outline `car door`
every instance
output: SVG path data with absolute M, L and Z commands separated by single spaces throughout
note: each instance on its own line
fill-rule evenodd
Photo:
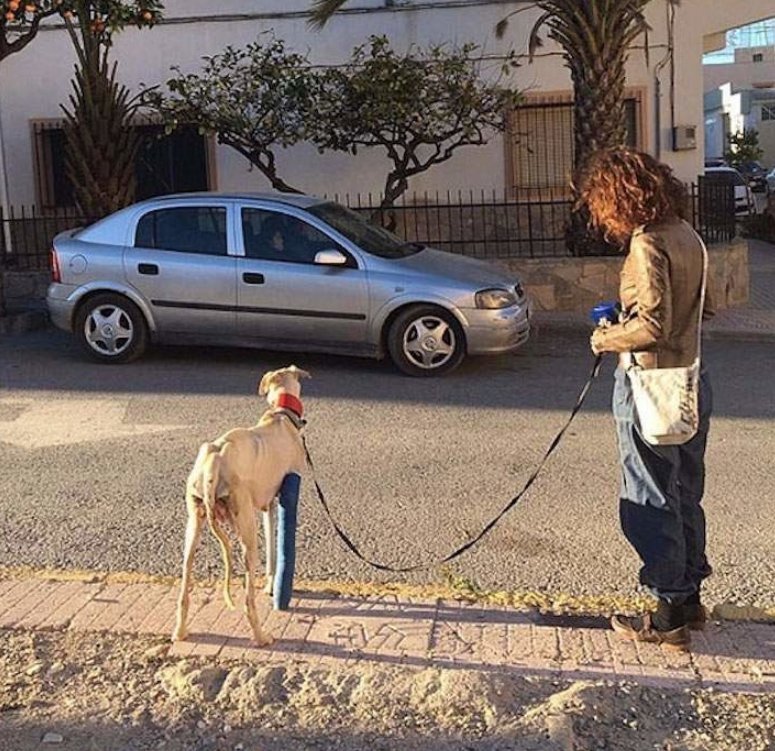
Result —
M 305 343 L 323 347 L 361 349 L 366 343 L 369 302 L 367 274 L 362 262 L 340 245 L 318 220 L 270 207 L 242 206 L 238 221 L 242 244 L 242 256 L 238 261 L 237 285 L 238 325 L 240 332 L 248 337 L 269 341 Z M 335 266 L 315 264 L 318 251 L 339 249 L 347 258 L 347 265 Z
M 150 304 L 157 328 L 161 333 L 172 332 L 203 334 L 234 334 L 236 323 L 236 257 L 228 251 L 234 244 L 230 232 L 229 212 L 233 210 L 226 202 L 207 202 L 151 208 L 138 218 L 133 243 L 124 254 L 125 277 Z

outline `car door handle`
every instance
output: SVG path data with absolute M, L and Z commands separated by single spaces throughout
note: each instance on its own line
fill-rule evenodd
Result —
M 145 275 L 159 275 L 159 269 L 158 265 L 154 264 L 146 263 L 139 263 L 138 266 L 138 273 Z
M 245 272 L 242 276 L 244 282 L 248 284 L 252 284 L 257 285 L 264 284 L 265 279 L 263 274 L 257 273 Z

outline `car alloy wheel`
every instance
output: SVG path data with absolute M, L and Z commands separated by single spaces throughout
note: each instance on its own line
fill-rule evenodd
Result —
M 426 376 L 439 375 L 450 371 L 459 365 L 465 354 L 464 334 L 459 324 L 452 314 L 442 309 L 431 306 L 417 306 L 407 310 L 396 319 L 391 328 L 388 343 L 391 356 L 397 366 L 405 373 L 416 376 Z
M 82 345 L 89 355 L 101 362 L 124 363 L 139 357 L 145 349 L 147 338 L 147 329 L 141 313 L 134 303 L 120 295 L 114 294 L 101 294 L 86 302 L 79 312 L 76 322 L 76 330 Z

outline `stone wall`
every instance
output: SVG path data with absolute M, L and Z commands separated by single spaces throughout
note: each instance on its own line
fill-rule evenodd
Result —
M 619 275 L 623 257 L 591 257 L 579 258 L 504 259 L 496 263 L 517 273 L 534 301 L 535 309 L 541 311 L 587 312 L 599 302 L 618 299 Z M 711 246 L 709 250 L 709 280 L 715 295 L 715 303 L 718 310 L 745 304 L 749 296 L 748 241 L 739 240 L 727 245 Z
M 503 259 L 493 262 L 519 274 L 533 300 L 536 309 L 542 311 L 588 312 L 591 307 L 604 300 L 614 300 L 618 298 L 619 271 L 623 260 L 618 257 L 591 257 L 582 258 Z M 709 247 L 710 266 L 709 271 L 718 310 L 745 304 L 749 295 L 748 242 L 740 240 L 728 245 Z M 9 311 L 39 306 L 43 303 L 50 278 L 49 272 L 6 272 L 6 304 Z
M 4 275 L 5 293 L 5 301 L 7 309 L 11 311 L 40 307 L 45 299 L 47 288 L 51 280 L 51 275 L 50 271 L 40 272 L 5 271 Z

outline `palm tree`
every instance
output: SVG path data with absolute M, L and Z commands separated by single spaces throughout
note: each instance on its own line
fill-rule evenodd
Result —
M 626 140 L 625 87 L 625 68 L 631 46 L 636 37 L 648 31 L 644 11 L 650 0 L 535 0 L 512 12 L 497 25 L 496 32 L 499 37 L 505 33 L 510 17 L 530 9 L 542 11 L 530 32 L 529 53 L 531 58 L 541 43 L 541 32 L 546 31 L 549 38 L 560 45 L 566 66 L 570 69 L 574 92 L 574 183 L 593 151 L 624 144 Z M 586 219 L 582 210 L 574 212 L 568 239 L 574 253 L 587 254 L 599 244 L 586 230 Z M 312 24 L 320 27 L 348 0 L 313 0 Z
M 136 188 L 135 159 L 140 143 L 138 132 L 132 126 L 132 119 L 137 108 L 136 102 L 131 102 L 129 89 L 116 80 L 117 63 L 109 61 L 110 46 L 100 37 L 99 20 L 91 19 L 87 9 L 83 9 L 78 21 L 65 19 L 78 59 L 68 107 L 62 106 L 66 121 L 65 132 L 66 141 L 65 162 L 67 175 L 73 187 L 76 205 L 86 219 L 95 220 L 133 203 Z

